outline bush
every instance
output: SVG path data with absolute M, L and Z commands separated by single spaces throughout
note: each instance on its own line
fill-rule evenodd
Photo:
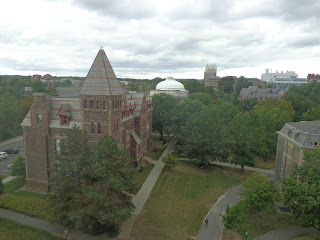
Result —
M 11 167 L 11 175 L 14 176 L 20 176 L 24 177 L 26 176 L 25 161 L 24 157 L 20 156 L 13 162 L 13 163 Z
M 29 216 L 33 216 L 38 217 L 45 219 L 49 221 L 56 222 L 54 217 L 53 212 L 50 211 L 49 204 L 49 200 L 45 199 L 35 199 L 20 197 L 16 197 L 8 195 L 3 195 L 1 196 L 0 197 L 0 207 L 8 209 L 25 214 Z
M 274 202 L 280 199 L 279 193 L 278 193 L 274 184 L 267 176 L 263 176 L 258 173 L 254 173 L 244 182 L 244 188 L 240 194 L 244 199 L 245 204 L 246 202 L 246 206 L 252 210 L 259 211 L 264 210 L 269 208 L 271 209 L 275 207 Z
M 161 160 L 165 163 L 166 163 L 165 167 L 167 168 L 171 168 L 175 167 L 178 163 L 177 157 L 171 154 L 171 153 L 167 153 L 169 154 Z

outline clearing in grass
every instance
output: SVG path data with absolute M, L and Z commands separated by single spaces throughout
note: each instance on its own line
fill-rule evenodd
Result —
M 222 195 L 245 179 L 246 174 L 238 169 L 224 168 L 210 165 L 208 169 L 199 169 L 194 163 L 186 162 L 182 162 L 174 168 L 163 170 L 144 207 L 141 214 L 137 217 L 132 230 L 131 239 L 166 239 L 170 240 L 189 239 L 197 235 L 204 218 L 207 213 L 221 195 Z

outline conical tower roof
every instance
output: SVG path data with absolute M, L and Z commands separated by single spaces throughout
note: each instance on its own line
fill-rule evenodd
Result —
M 79 94 L 82 95 L 102 95 L 106 96 L 121 95 L 123 94 L 119 81 L 116 77 L 111 65 L 108 59 L 104 50 L 100 49 L 90 69 L 82 87 Z

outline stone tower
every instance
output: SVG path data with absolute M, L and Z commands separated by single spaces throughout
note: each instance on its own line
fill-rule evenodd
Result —
M 205 66 L 204 79 L 205 80 L 206 80 L 211 77 L 216 77 L 217 75 L 217 68 L 216 64 L 208 64 Z
M 91 136 L 90 141 L 93 142 L 97 142 L 101 136 L 105 136 L 107 135 L 112 136 L 117 139 L 120 139 L 121 127 L 121 118 L 122 106 L 124 99 L 124 95 L 110 63 L 103 49 L 100 49 L 90 69 L 83 85 L 80 91 L 80 108 L 82 119 L 82 128 L 86 130 Z

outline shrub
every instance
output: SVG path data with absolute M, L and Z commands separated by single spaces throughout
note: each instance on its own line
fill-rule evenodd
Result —
M 24 157 L 20 156 L 13 162 L 13 163 L 11 167 L 11 175 L 14 176 L 20 176 L 24 177 L 26 176 L 25 161 Z
M 0 196 L 0 207 L 8 209 L 25 214 L 29 216 L 33 216 L 38 217 L 45 219 L 49 221 L 56 222 L 52 211 L 50 211 L 49 204 L 49 200 L 47 199 L 34 199 L 21 197 L 17 197 L 8 195 L 4 195 Z
M 161 160 L 165 163 L 166 163 L 165 167 L 167 168 L 171 168 L 175 167 L 178 163 L 177 157 L 171 154 L 171 153 L 167 153 L 169 154 Z
M 244 201 L 249 208 L 253 210 L 259 211 L 264 210 L 270 208 L 274 208 L 275 201 L 279 200 L 279 195 L 273 182 L 267 176 L 263 176 L 258 173 L 254 173 L 244 182 L 244 188 L 240 194 L 244 199 Z

